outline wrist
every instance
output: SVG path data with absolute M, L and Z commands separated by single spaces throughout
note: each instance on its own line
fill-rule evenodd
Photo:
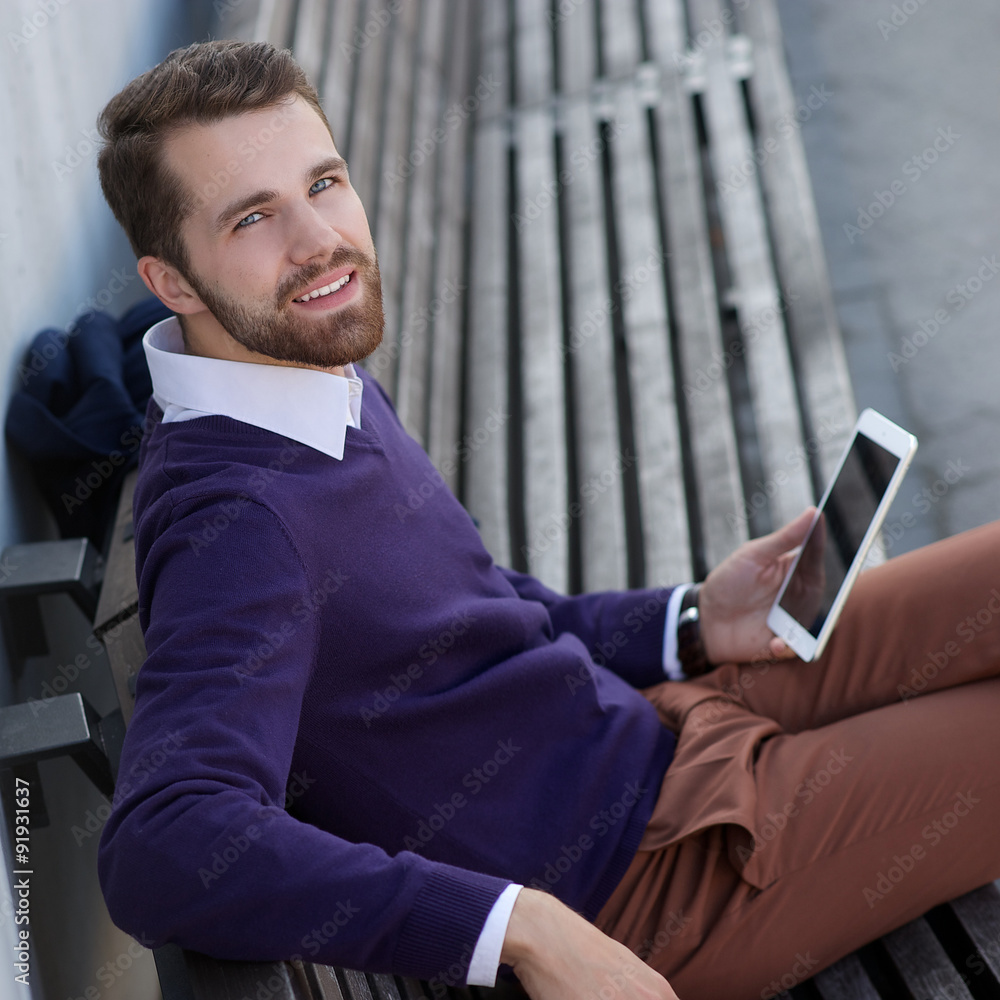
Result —
M 553 907 L 562 905 L 548 893 L 539 890 L 524 888 L 518 895 L 509 920 L 500 957 L 501 962 L 514 968 L 520 963 L 532 958 L 540 949 L 540 941 L 545 931 L 551 926 L 552 918 L 551 911 Z
M 699 676 L 714 668 L 705 648 L 701 604 L 701 585 L 694 585 L 685 593 L 680 605 L 677 624 L 677 658 L 685 675 L 689 678 Z

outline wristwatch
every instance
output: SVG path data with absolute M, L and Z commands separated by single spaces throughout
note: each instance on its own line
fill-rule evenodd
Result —
M 699 607 L 700 584 L 691 587 L 684 595 L 681 602 L 677 625 L 677 657 L 684 673 L 689 678 L 699 676 L 712 669 L 713 664 L 709 663 L 702 640 Z

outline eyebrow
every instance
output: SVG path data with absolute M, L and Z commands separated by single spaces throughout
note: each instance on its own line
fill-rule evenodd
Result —
M 213 235 L 218 235 L 234 220 L 242 216 L 255 206 L 275 200 L 279 197 L 279 193 L 272 189 L 260 189 L 227 204 L 216 217 L 212 230 Z M 347 171 L 347 162 L 342 157 L 329 157 L 316 164 L 306 172 L 304 180 L 310 185 L 323 176 L 332 173 L 342 173 Z

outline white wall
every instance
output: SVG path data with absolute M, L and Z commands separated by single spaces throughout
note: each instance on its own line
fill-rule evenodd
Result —
M 0 8 L 0 289 L 0 412 L 4 413 L 20 381 L 16 370 L 33 335 L 44 326 L 66 327 L 93 297 L 115 316 L 146 292 L 135 273 L 135 259 L 101 196 L 96 171 L 95 118 L 106 101 L 129 79 L 151 66 L 173 48 L 201 38 L 212 4 L 199 0 L 5 0 Z M 42 762 L 42 779 L 52 819 L 51 826 L 32 835 L 32 857 L 37 875 L 31 898 L 34 950 L 31 994 L 11 982 L 13 927 L 8 880 L 0 877 L 0 1000 L 9 996 L 132 1000 L 157 995 L 149 958 L 136 963 L 129 952 L 130 940 L 111 926 L 99 894 L 94 866 L 96 836 L 81 841 L 71 830 L 104 801 L 70 761 Z M 87 633 L 87 624 L 67 602 L 48 598 L 44 610 L 52 637 L 53 655 L 29 661 L 17 683 L 0 649 L 0 705 L 38 695 L 43 681 L 52 679 L 59 662 L 69 662 Z M 0 439 L 0 545 L 52 536 L 53 526 L 22 464 Z M 106 665 L 96 661 L 82 685 L 101 711 L 108 711 Z M 10 872 L 8 844 L 3 865 Z

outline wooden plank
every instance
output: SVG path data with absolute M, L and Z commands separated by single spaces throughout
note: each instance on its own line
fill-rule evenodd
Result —
M 770 513 L 774 528 L 788 522 L 815 500 L 807 467 L 789 458 L 803 445 L 797 397 L 777 284 L 771 261 L 771 252 L 759 188 L 749 184 L 724 186 L 720 183 L 751 156 L 750 134 L 741 92 L 727 62 L 725 34 L 721 34 L 704 48 L 707 81 L 704 103 L 711 161 L 719 195 L 719 207 L 734 285 L 733 292 L 743 337 L 764 481 L 757 484 L 762 495 L 770 494 Z M 696 22 L 723 23 L 720 0 L 691 0 L 691 15 Z
M 977 948 L 984 962 L 998 980 L 1000 977 L 1000 891 L 995 884 L 991 883 L 952 901 L 949 905 Z
M 337 995 L 332 993 L 316 994 L 309 990 L 300 972 L 289 963 L 283 962 L 258 963 L 214 959 L 196 952 L 184 951 L 184 959 L 195 1000 L 241 1000 L 261 994 L 280 1000 L 310 1000 L 314 997 L 332 1000 Z
M 717 292 L 712 265 L 694 111 L 676 55 L 683 50 L 683 13 L 677 4 L 653 4 L 648 7 L 648 43 L 659 70 L 660 98 L 653 110 L 658 156 L 660 188 L 663 192 L 676 333 L 679 339 L 680 382 L 687 414 L 698 499 L 698 512 L 705 567 L 714 567 L 749 536 L 747 520 L 742 516 L 742 495 L 737 447 L 725 366 L 728 348 L 723 344 Z
M 399 173 L 399 162 L 410 155 L 411 131 L 414 97 L 415 36 L 419 4 L 410 3 L 403 5 L 378 36 L 390 35 L 388 74 L 382 114 L 373 117 L 383 131 L 379 142 L 378 173 L 371 183 L 378 193 L 370 205 L 370 218 L 374 218 L 373 237 L 378 249 L 385 317 L 385 331 L 382 343 L 366 363 L 366 369 L 375 375 L 395 400 L 397 392 L 396 380 L 401 336 L 401 305 L 403 273 L 412 263 L 405 256 L 406 218 L 410 184 Z M 365 56 L 366 64 L 373 56 Z
M 384 0 L 367 0 L 360 12 L 358 31 L 365 44 L 353 47 L 354 58 L 358 60 L 357 81 L 353 95 L 349 143 L 351 180 L 369 214 L 369 219 L 378 219 L 377 194 L 382 115 L 384 111 L 385 78 L 389 67 L 389 44 L 391 21 L 384 27 L 379 24 L 378 13 L 385 13 Z
M 94 621 L 94 631 L 99 639 L 110 624 L 137 610 L 138 596 L 135 562 L 135 550 L 132 507 L 137 475 L 137 471 L 133 470 L 124 478 L 120 495 L 98 603 Z
M 526 553 L 529 572 L 557 591 L 565 592 L 568 585 L 569 526 L 564 384 L 561 354 L 563 322 L 560 288 L 557 188 L 554 149 L 554 118 L 551 106 L 552 72 L 547 0 L 516 0 L 515 51 L 516 116 L 514 121 L 516 157 L 515 227 L 518 251 L 521 346 L 520 370 L 523 405 L 522 422 Z
M 369 984 L 364 973 L 349 969 L 337 969 L 338 975 L 345 1000 L 374 1000 Z
M 952 1000 L 972 1000 L 972 996 L 939 942 L 924 919 L 920 918 L 884 936 L 882 940 L 900 974 L 915 997 L 932 997 L 945 996 Z
M 492 84 L 481 75 L 471 87 L 475 44 L 473 7 L 464 0 L 449 0 L 448 21 L 450 31 L 446 107 L 442 121 L 449 133 L 440 150 L 435 214 L 437 221 L 437 273 L 434 286 L 442 308 L 432 313 L 430 375 L 431 395 L 428 408 L 428 453 L 450 489 L 457 494 L 464 447 L 479 447 L 476 440 L 460 445 L 461 423 L 463 333 L 462 324 L 466 295 L 467 162 L 469 158 L 472 115 L 476 106 L 487 107 L 493 100 L 503 101 L 506 95 L 491 92 Z M 501 424 L 501 413 L 493 422 Z
M 621 476 L 602 477 L 603 470 L 612 469 L 620 451 L 611 314 L 614 307 L 609 281 L 601 180 L 603 140 L 588 95 L 596 70 L 594 26 L 590 17 L 576 16 L 562 19 L 557 26 L 561 93 L 581 96 L 563 98 L 562 173 L 559 179 L 566 207 L 566 263 L 568 287 L 568 340 L 564 345 L 574 384 L 578 482 L 571 500 L 584 506 L 580 515 L 582 587 L 586 591 L 627 587 L 624 502 Z
M 815 976 L 813 981 L 824 1000 L 881 1000 L 856 954 L 851 954 Z
M 425 0 L 420 20 L 419 43 L 414 84 L 414 111 L 412 135 L 405 158 L 390 168 L 397 187 L 406 192 L 407 208 L 405 272 L 403 276 L 398 348 L 396 407 L 402 422 L 412 436 L 424 446 L 426 442 L 426 415 L 431 335 L 430 306 L 436 298 L 436 222 L 435 190 L 440 161 L 442 136 L 446 136 L 441 126 L 440 109 L 443 84 L 444 43 L 446 35 L 446 0 Z M 440 400 L 442 405 L 460 406 L 460 397 Z
M 466 436 L 488 426 L 491 413 L 508 411 L 508 223 L 509 187 L 508 183 L 509 127 L 501 112 L 507 107 L 507 5 L 493 2 L 481 7 L 481 65 L 483 73 L 498 81 L 501 87 L 494 100 L 480 108 L 474 137 L 473 164 L 474 179 L 470 289 L 470 321 L 467 344 L 469 369 Z M 499 564 L 510 565 L 511 555 L 508 498 L 507 437 L 508 423 L 496 433 L 487 435 L 482 445 L 469 454 L 463 499 L 471 515 L 477 519 L 485 545 Z
M 126 619 L 118 621 L 108 627 L 103 634 L 102 638 L 107 654 L 118 701 L 122 711 L 125 724 L 129 723 L 134 710 L 135 699 L 134 692 L 135 678 L 146 658 L 146 649 L 137 613 Z
M 292 35 L 292 19 L 294 11 L 294 0 L 260 0 L 254 32 L 254 39 L 268 41 L 279 48 L 286 48 L 290 43 Z
M 619 244 L 620 274 L 633 425 L 638 474 L 647 585 L 672 583 L 692 579 L 692 570 L 681 449 L 669 339 L 669 326 L 664 275 L 665 258 L 658 227 L 651 147 L 646 115 L 630 80 L 613 88 L 612 97 L 614 108 L 610 146 L 614 204 Z M 617 72 L 624 72 L 629 62 L 638 64 L 638 26 L 629 0 L 613 0 L 602 7 L 602 29 Z
M 793 338 L 798 380 L 818 452 L 821 480 L 826 481 L 832 474 L 857 416 L 843 342 L 839 330 L 797 114 L 797 109 L 783 55 L 782 33 L 774 0 L 756 0 L 740 9 L 740 21 L 753 43 L 754 71 L 747 84 L 758 130 L 756 145 L 765 155 L 759 171 L 765 192 L 781 285 L 795 293 L 788 301 L 788 325 Z
M 330 6 L 329 0 L 299 0 L 293 31 L 292 51 L 312 84 L 318 87 L 322 79 L 325 51 L 325 32 L 327 12 Z
M 327 63 L 322 87 L 320 93 L 323 107 L 332 128 L 335 143 L 341 155 L 350 161 L 350 125 L 353 106 L 353 83 L 357 52 L 355 39 L 361 0 L 335 0 L 329 20 L 329 31 L 327 41 Z

